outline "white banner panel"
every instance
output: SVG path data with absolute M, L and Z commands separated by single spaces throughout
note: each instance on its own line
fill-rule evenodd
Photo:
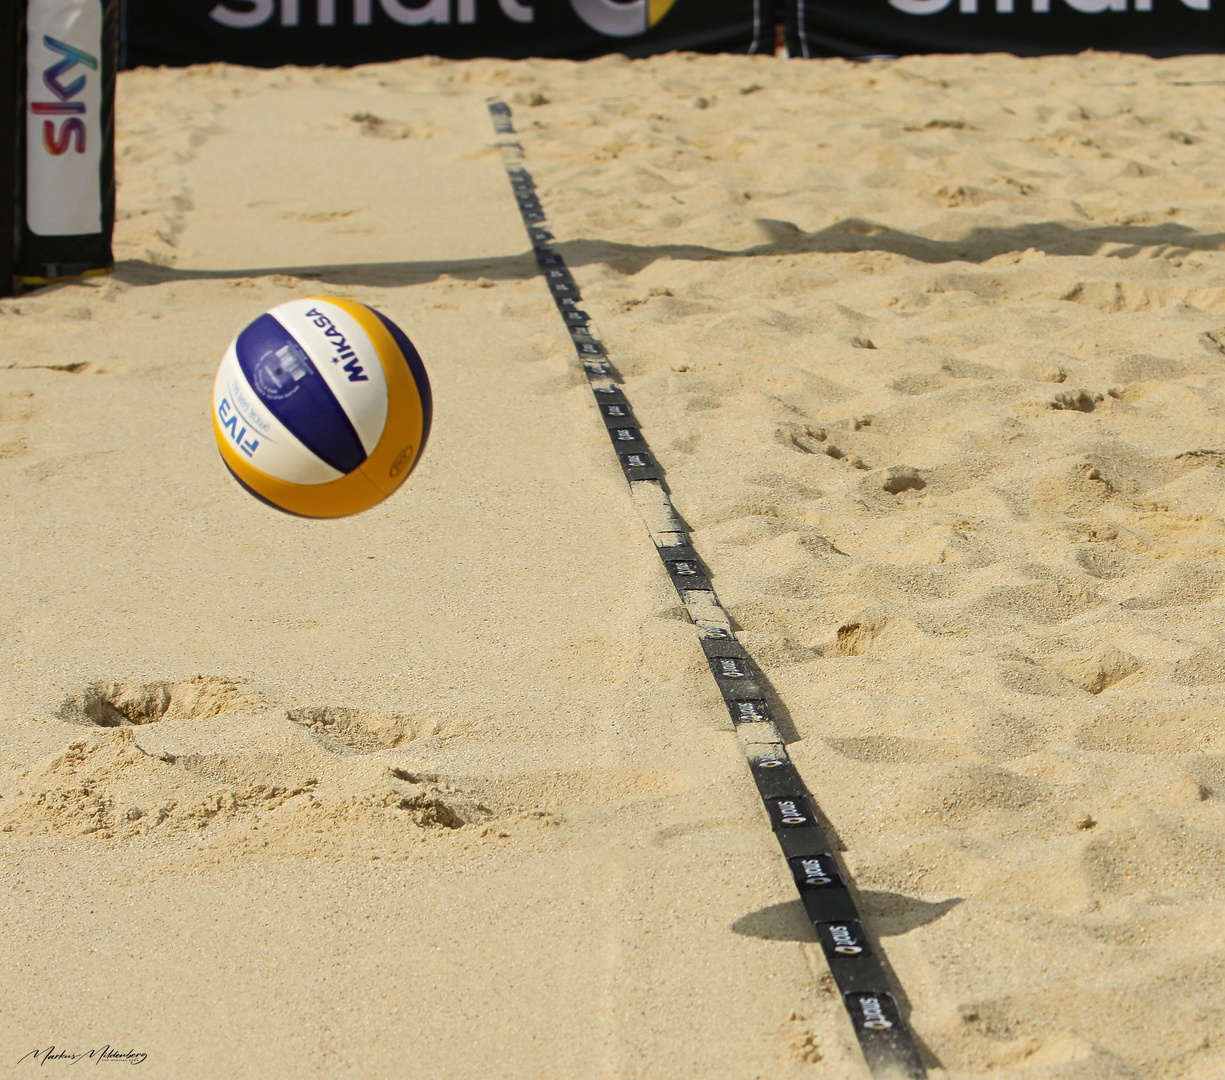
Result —
M 99 171 L 103 144 L 101 117 L 102 93 L 103 14 L 101 0 L 29 0 L 27 29 L 26 202 L 27 227 L 35 234 L 45 236 L 93 234 L 102 232 L 102 208 Z

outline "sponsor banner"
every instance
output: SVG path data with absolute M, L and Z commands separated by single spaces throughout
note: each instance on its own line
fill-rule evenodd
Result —
M 102 93 L 102 8 L 98 0 L 33 0 L 28 5 L 26 59 L 26 221 L 31 232 L 42 237 L 99 233 L 102 227 L 102 207 L 99 174 L 102 142 L 101 115 Z
M 15 290 L 17 218 L 18 211 L 20 146 L 18 125 L 21 114 L 20 46 L 21 10 L 19 4 L 2 4 L 0 8 L 0 216 L 0 296 L 12 295 Z
M 261 67 L 287 65 L 354 65 L 430 54 L 457 59 L 488 57 L 515 59 L 537 56 L 581 59 L 611 53 L 641 56 L 677 50 L 750 52 L 773 51 L 772 0 L 126 0 L 123 66 L 178 65 L 219 61 Z
M 36 283 L 108 268 L 111 264 L 110 238 L 114 211 L 113 148 L 113 108 L 117 54 L 117 0 L 28 0 L 25 6 L 24 140 L 24 217 L 17 270 L 24 281 Z
M 1141 53 L 1156 56 L 1225 52 L 1225 0 L 788 0 L 787 34 L 789 53 L 794 57 L 873 57 L 923 53 L 971 53 L 1002 52 L 1025 56 L 1074 53 L 1089 49 Z

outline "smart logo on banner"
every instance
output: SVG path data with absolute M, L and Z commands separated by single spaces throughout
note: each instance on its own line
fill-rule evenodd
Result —
M 866 56 L 934 52 L 1009 52 L 1020 55 L 1074 53 L 1087 49 L 1114 50 L 1164 56 L 1225 51 L 1225 20 L 1210 0 L 796 0 L 787 34 L 793 56 Z
M 127 0 L 125 9 L 127 53 L 125 66 L 223 61 L 260 66 L 367 63 L 434 54 L 457 59 L 480 57 L 524 58 L 533 56 L 583 59 L 616 51 L 639 56 L 674 50 L 753 52 L 772 44 L 764 30 L 768 0 Z
M 401 0 L 378 0 L 379 7 L 393 22 L 406 26 L 447 25 L 452 23 L 473 24 L 477 21 L 476 0 L 455 0 L 454 12 L 451 0 L 433 0 L 417 5 L 405 3 Z M 208 14 L 210 18 L 223 26 L 239 29 L 248 29 L 261 26 L 273 19 L 276 12 L 276 0 L 248 0 L 250 9 L 240 0 L 240 10 L 225 2 L 217 3 Z M 498 5 L 504 15 L 516 22 L 529 23 L 534 20 L 534 9 L 518 0 L 498 0 Z M 352 25 L 369 27 L 374 21 L 373 0 L 352 0 Z M 299 0 L 281 0 L 279 24 L 294 28 L 302 23 Z M 336 0 L 317 0 L 315 25 L 334 27 L 337 23 Z
M 571 0 L 574 10 L 587 25 L 602 34 L 614 37 L 629 37 L 642 34 L 655 25 L 665 16 L 676 0 L 637 0 L 627 3 L 616 0 Z
M 642 34 L 660 22 L 677 0 L 569 0 L 574 11 L 587 25 L 601 34 L 613 37 L 630 37 Z M 421 5 L 409 5 L 400 0 L 378 0 L 379 5 L 389 18 L 402 25 L 423 26 L 430 23 L 444 25 L 452 22 L 451 0 L 431 0 Z M 236 10 L 221 1 L 210 12 L 210 18 L 223 25 L 235 28 L 257 27 L 270 20 L 275 13 L 275 0 L 250 0 L 251 10 Z M 498 0 L 501 13 L 516 22 L 530 23 L 535 21 L 534 5 L 516 0 Z M 458 24 L 474 24 L 477 20 L 476 0 L 456 0 L 454 18 Z M 300 21 L 299 0 L 281 0 L 281 25 L 296 26 Z M 373 21 L 372 0 L 354 0 L 354 25 L 370 25 Z M 336 25 L 336 0 L 325 0 L 318 4 L 318 25 Z
M 950 8 L 954 0 L 888 0 L 891 7 L 910 15 L 933 15 Z M 1108 12 L 1124 12 L 1128 10 L 1128 0 L 1061 0 L 1070 8 L 1085 14 L 1098 14 Z M 1014 0 L 988 0 L 984 5 L 984 10 L 992 9 L 999 14 L 1015 14 Z M 1048 14 L 1051 10 L 1051 0 L 1029 0 L 1028 6 L 1034 14 Z M 961 14 L 977 14 L 979 10 L 978 0 L 958 0 L 957 11 Z M 1208 11 L 1211 7 L 1211 0 L 1177 0 L 1187 8 L 1200 11 Z M 1132 10 L 1139 12 L 1153 12 L 1153 0 L 1132 0 Z
M 102 232 L 102 208 L 99 174 L 103 140 L 101 122 L 102 90 L 102 6 L 99 0 L 30 0 L 27 19 L 26 224 L 32 233 L 43 236 L 96 234 Z

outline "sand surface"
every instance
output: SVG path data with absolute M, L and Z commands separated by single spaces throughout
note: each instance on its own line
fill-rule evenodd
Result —
M 18 1074 L 34 1048 L 138 1050 L 149 1077 L 603 1077 L 860 1078 L 863 1068 L 694 637 L 637 516 L 525 241 L 484 108 L 490 94 L 507 99 L 559 240 L 740 634 L 776 688 L 793 755 L 830 821 L 936 1076 L 1038 1080 L 1215 1079 L 1225 1074 L 1225 626 L 1225 230 L 1225 70 L 1216 58 L 1162 61 L 1092 54 L 1077 58 L 942 57 L 865 64 L 684 57 L 580 64 L 415 61 L 348 71 L 142 70 L 120 77 L 117 274 L 0 303 L 0 719 L 0 1068 Z M 395 317 L 419 346 L 435 384 L 436 426 L 424 462 L 397 497 L 355 520 L 311 523 L 279 516 L 246 497 L 221 468 L 208 424 L 210 380 L 228 339 L 267 306 L 311 293 L 354 297 Z

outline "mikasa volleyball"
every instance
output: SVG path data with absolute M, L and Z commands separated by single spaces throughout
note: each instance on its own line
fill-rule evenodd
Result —
M 428 377 L 417 351 L 402 330 L 382 314 L 362 304 L 336 297 L 294 300 L 271 309 L 247 326 L 228 347 L 217 372 L 213 394 L 213 429 L 222 458 L 235 479 L 254 496 L 276 508 L 299 516 L 327 518 L 351 515 L 370 508 L 392 494 L 411 473 L 425 446 L 431 424 L 432 402 Z

